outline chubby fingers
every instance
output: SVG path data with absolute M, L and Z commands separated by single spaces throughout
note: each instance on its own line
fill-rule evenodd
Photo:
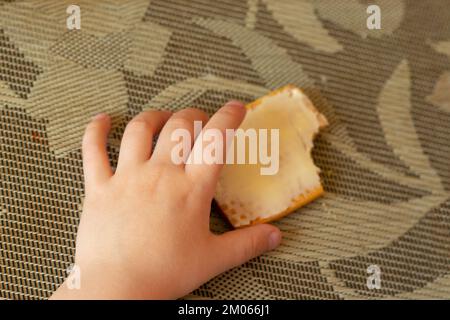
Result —
M 161 164 L 170 164 L 177 166 L 184 167 L 184 163 L 176 163 L 172 157 L 174 149 L 180 143 L 174 140 L 173 134 L 178 130 L 178 132 L 182 131 L 187 133 L 189 137 L 189 148 L 191 148 L 195 138 L 194 122 L 198 121 L 202 123 L 202 126 L 208 119 L 207 113 L 195 108 L 187 108 L 174 113 L 172 116 L 167 122 L 161 132 L 152 157 L 153 162 Z
M 91 185 L 101 183 L 105 181 L 111 177 L 113 173 L 110 164 L 106 147 L 107 143 L 107 139 L 111 124 L 109 116 L 107 114 L 101 113 L 93 118 L 86 128 L 82 142 L 83 168 L 84 172 L 85 182 L 87 188 Z
M 264 253 L 274 249 L 280 245 L 282 236 L 280 230 L 276 227 L 269 224 L 261 224 L 227 232 L 219 236 L 213 235 L 213 241 L 210 242 L 212 246 L 210 259 L 212 276 L 216 275 L 238 266 Z
M 245 117 L 246 111 L 244 104 L 238 101 L 230 101 L 217 111 L 211 118 L 202 131 L 203 139 L 197 139 L 195 143 L 186 166 L 186 173 L 191 176 L 194 180 L 202 183 L 202 184 L 212 188 L 216 185 L 221 169 L 226 158 L 227 143 L 226 129 L 237 129 Z M 221 157 L 222 159 L 221 163 L 204 161 L 208 159 L 196 162 L 193 158 L 194 156 L 200 154 L 204 147 L 210 143 L 205 136 L 215 131 L 221 136 L 223 149 Z
M 152 150 L 153 138 L 162 128 L 172 114 L 171 112 L 167 111 L 149 110 L 140 113 L 131 120 L 126 127 L 122 138 L 117 169 L 119 171 L 126 167 L 132 167 L 149 160 Z

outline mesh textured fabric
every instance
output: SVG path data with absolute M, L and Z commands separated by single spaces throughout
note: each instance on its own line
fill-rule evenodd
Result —
M 382 30 L 368 30 L 366 24 L 368 2 L 355 0 L 338 1 L 226 0 L 78 1 L 81 8 L 81 30 L 68 31 L 66 27 L 68 1 L 0 1 L 0 298 L 42 299 L 49 297 L 63 280 L 73 260 L 76 233 L 84 191 L 80 147 L 81 136 L 88 119 L 99 112 L 108 112 L 114 119 L 109 149 L 112 163 L 116 162 L 120 138 L 127 121 L 146 108 L 176 109 L 195 105 L 211 114 L 230 98 L 249 102 L 271 90 L 291 83 L 304 88 L 318 109 L 328 117 L 330 125 L 317 139 L 313 155 L 321 173 L 326 195 L 276 223 L 284 233 L 283 244 L 275 251 L 255 259 L 212 280 L 192 293 L 191 297 L 224 298 L 316 299 L 450 298 L 450 6 L 447 0 L 387 0 L 369 1 L 381 6 Z M 369 265 L 377 265 L 381 271 L 381 289 L 371 291 L 366 285 Z M 211 227 L 216 233 L 230 229 L 213 209 Z

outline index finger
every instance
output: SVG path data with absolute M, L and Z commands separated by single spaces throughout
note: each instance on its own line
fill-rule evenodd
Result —
M 240 125 L 245 117 L 246 111 L 244 104 L 238 101 L 230 101 L 217 111 L 206 124 L 199 137 L 195 142 L 194 146 L 185 167 L 186 174 L 192 177 L 195 181 L 214 188 L 218 180 L 221 168 L 223 167 L 223 163 L 225 162 L 227 149 L 226 129 L 237 129 Z M 210 163 L 211 162 L 203 158 L 203 151 L 210 143 L 204 139 L 206 133 L 211 133 L 213 128 L 215 132 L 220 133 L 222 140 L 222 152 L 219 156 L 222 161 Z M 202 157 L 199 162 L 198 157 Z

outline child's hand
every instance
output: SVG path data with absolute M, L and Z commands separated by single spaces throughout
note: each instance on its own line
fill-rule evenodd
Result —
M 217 275 L 246 261 L 278 246 L 282 235 L 276 227 L 269 225 L 259 225 L 229 232 L 222 235 L 213 235 L 209 229 L 210 207 L 221 166 L 202 164 L 175 165 L 171 160 L 171 151 L 176 142 L 171 142 L 171 132 L 177 128 L 187 128 L 193 134 L 193 120 L 207 121 L 207 115 L 198 109 L 186 109 L 173 114 L 162 111 L 149 111 L 141 113 L 128 124 L 122 140 L 117 170 L 113 173 L 109 163 L 106 149 L 107 135 L 110 128 L 110 118 L 103 114 L 96 116 L 87 127 L 83 141 L 83 155 L 86 195 L 77 238 L 75 262 L 81 273 L 81 289 L 70 289 L 64 283 L 51 298 L 155 298 L 168 299 L 182 297 Z M 210 119 L 205 128 L 217 128 L 224 132 L 226 128 L 238 128 L 245 114 L 245 109 L 241 103 L 231 102 L 222 108 Z M 152 154 L 152 138 L 162 129 L 155 149 Z

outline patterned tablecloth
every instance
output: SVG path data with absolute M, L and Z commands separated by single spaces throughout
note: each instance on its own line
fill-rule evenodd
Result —
M 112 115 L 114 126 L 109 148 L 113 164 L 117 156 L 119 141 L 125 125 L 134 115 L 147 108 L 178 109 L 187 106 L 196 106 L 212 113 L 230 98 L 248 102 L 275 88 L 291 83 L 304 88 L 319 110 L 327 116 L 331 125 L 317 138 L 313 156 L 320 167 L 326 195 L 275 224 L 283 230 L 284 240 L 281 248 L 211 280 L 189 297 L 298 299 L 409 298 L 450 298 L 450 3 L 446 0 L 386 0 L 370 1 L 381 8 L 381 30 L 369 30 L 366 25 L 368 1 L 359 0 L 330 1 L 228 0 L 77 1 L 81 8 L 81 30 L 68 30 L 66 7 L 74 1 L 48 0 L 0 1 L 0 298 L 47 298 L 63 280 L 72 261 L 83 193 L 80 141 L 84 127 L 91 116 L 102 111 Z M 368 266 L 378 266 L 381 272 L 381 289 L 368 289 Z M 211 228 L 220 233 L 229 228 L 217 213 L 212 212 Z

